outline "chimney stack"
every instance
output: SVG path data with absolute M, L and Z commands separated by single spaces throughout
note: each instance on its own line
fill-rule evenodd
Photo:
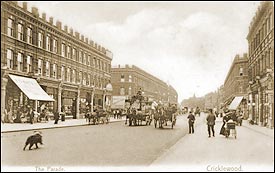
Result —
M 79 38 L 79 32 L 75 32 L 75 36 L 78 40 Z
M 27 2 L 23 2 L 23 8 L 26 12 L 27 10 Z
M 35 17 L 39 17 L 39 15 L 38 8 L 34 7 L 32 7 L 32 13 Z
M 66 25 L 64 25 L 64 30 L 67 34 L 68 32 L 68 26 Z
M 52 26 L 53 24 L 53 17 L 50 17 L 49 20 L 49 22 Z
M 62 23 L 60 21 L 56 21 L 56 24 L 57 28 L 61 30 L 62 28 Z
M 70 28 L 70 33 L 72 36 L 74 32 L 72 28 Z
M 84 35 L 81 35 L 81 40 L 84 41 Z
M 46 20 L 46 13 L 42 13 L 42 19 L 45 20 Z

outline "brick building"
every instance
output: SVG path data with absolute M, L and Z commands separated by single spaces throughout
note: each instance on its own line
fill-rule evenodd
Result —
M 226 78 L 224 82 L 224 91 L 223 95 L 224 97 L 224 101 L 223 101 L 228 107 L 232 101 L 237 97 L 242 97 L 241 99 L 242 103 L 241 103 L 239 108 L 243 111 L 245 116 L 247 116 L 247 97 L 248 77 L 248 58 L 246 53 L 242 56 L 236 55 L 233 61 L 229 70 Z
M 16 83 L 15 79 L 34 79 L 54 101 L 46 103 L 51 111 L 65 111 L 77 118 L 85 111 L 85 107 L 89 106 L 91 110 L 96 105 L 105 106 L 105 102 L 111 93 L 105 88 L 110 82 L 111 75 L 110 74 L 112 57 L 112 53 L 108 50 L 80 34 L 67 26 L 63 26 L 60 21 L 53 22 L 53 17 L 48 18 L 44 12 L 41 17 L 37 8 L 33 6 L 30 11 L 26 2 L 21 3 L 14 1 L 1 1 L 1 115 L 6 108 L 14 113 L 16 109 L 27 104 L 33 106 L 38 112 L 40 106 L 44 103 L 42 98 L 37 98 L 37 100 L 33 100 L 29 98 L 30 93 L 34 93 L 34 91 L 23 90 L 19 83 Z M 12 81 L 11 75 L 16 77 Z M 29 90 L 32 89 L 30 85 Z
M 112 67 L 111 72 L 111 83 L 113 87 L 113 96 L 126 96 L 129 98 L 137 93 L 138 90 L 141 89 L 145 97 L 147 97 L 149 101 L 152 100 L 156 101 L 160 101 L 164 103 L 170 103 L 177 104 L 178 102 L 178 96 L 176 90 L 170 85 L 169 85 L 157 78 L 134 65 L 127 65 L 123 66 L 119 65 L 120 66 Z
M 249 117 L 253 120 L 258 124 L 269 127 L 274 128 L 274 63 L 274 7 L 273 2 L 269 1 L 263 1 L 259 6 L 257 11 L 250 24 L 249 31 L 247 37 L 249 48 L 248 68 L 249 74 L 249 86 L 248 90 L 249 106 Z

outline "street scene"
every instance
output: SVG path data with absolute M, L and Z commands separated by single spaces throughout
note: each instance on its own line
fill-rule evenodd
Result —
M 195 172 L 274 172 L 274 2 L 269 1 L 225 2 L 159 2 L 119 2 L 35 1 L 1 1 L 1 172 L 73 172 L 107 171 L 112 172 L 157 172 Z

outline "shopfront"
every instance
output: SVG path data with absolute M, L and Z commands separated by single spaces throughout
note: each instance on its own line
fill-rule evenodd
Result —
M 7 78 L 6 90 L 5 93 L 2 93 L 1 92 L 1 99 L 6 101 L 3 104 L 4 108 L 6 112 L 5 119 L 6 122 L 23 122 L 22 119 L 29 109 L 31 107 L 34 111 L 39 112 L 39 101 L 49 103 L 51 103 L 55 100 L 45 92 L 37 82 L 35 79 L 14 75 L 9 74 Z M 2 106 L 2 101 L 1 103 L 1 108 Z M 5 96 L 4 98 L 2 94 Z

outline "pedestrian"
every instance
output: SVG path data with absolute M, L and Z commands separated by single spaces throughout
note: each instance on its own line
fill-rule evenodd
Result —
M 30 124 L 33 124 L 34 118 L 34 112 L 31 106 L 29 109 L 28 115 L 30 118 Z
M 223 117 L 223 124 L 221 128 L 220 133 L 221 135 L 225 135 L 226 134 L 225 131 L 226 133 L 225 125 L 231 118 L 230 113 L 227 109 L 225 112 L 225 115 Z
M 208 130 L 209 137 L 211 137 L 211 130 L 212 132 L 212 136 L 215 137 L 215 133 L 214 128 L 216 117 L 213 113 L 212 109 L 210 109 L 208 115 L 206 119 L 207 120 Z
M 188 121 L 189 125 L 189 134 L 194 133 L 194 127 L 195 117 L 192 113 L 192 111 L 190 111 L 188 117 L 186 117 L 190 120 Z
M 58 124 L 59 116 L 59 112 L 57 110 L 54 115 L 55 122 L 54 123 L 54 124 Z

